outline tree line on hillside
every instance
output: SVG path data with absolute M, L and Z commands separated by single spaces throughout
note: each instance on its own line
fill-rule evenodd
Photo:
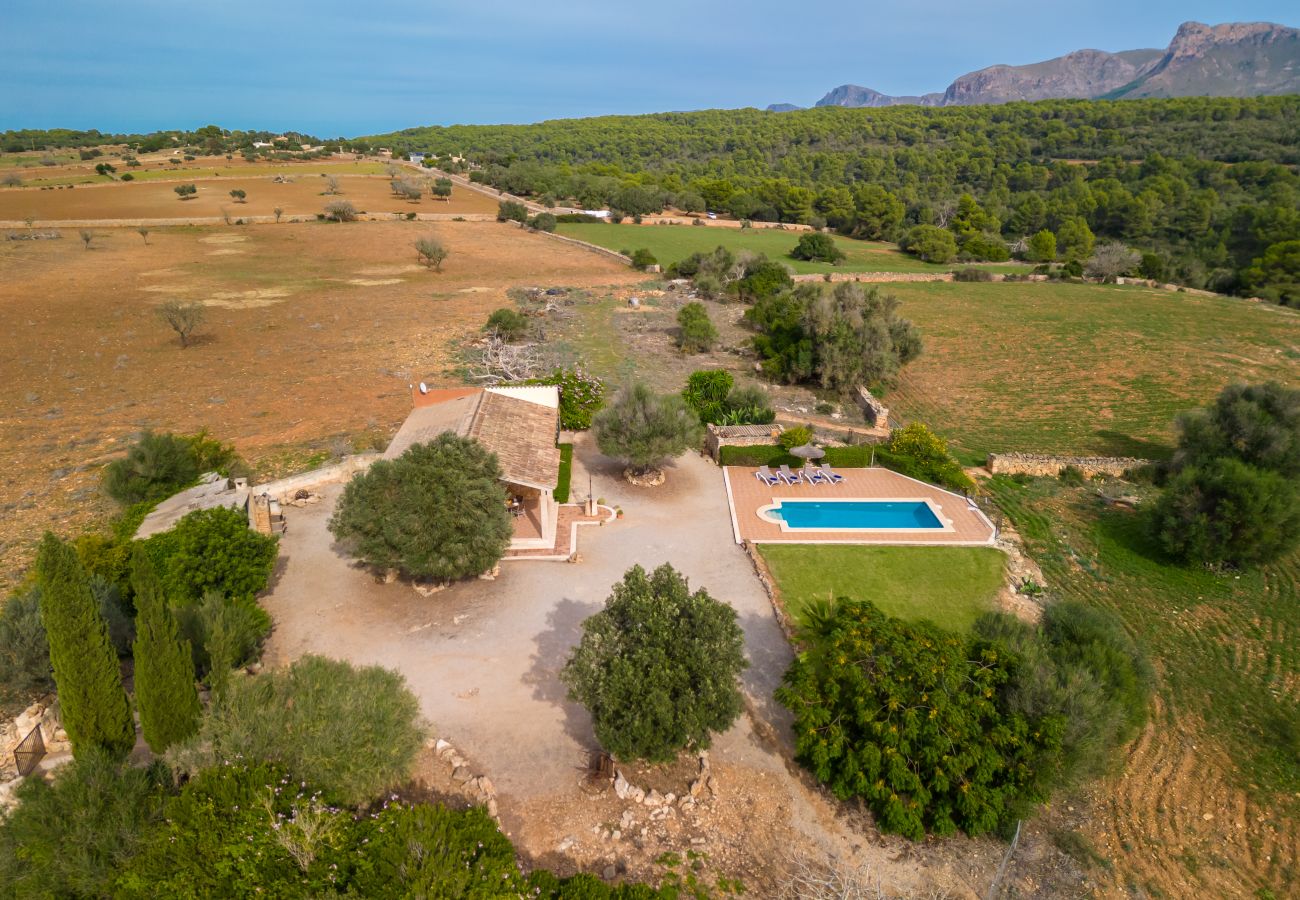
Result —
M 585 208 L 608 207 L 632 216 L 657 212 L 671 206 L 690 212 L 715 211 L 744 219 L 824 225 L 862 238 L 904 240 L 920 225 L 949 233 L 959 254 L 971 259 L 1005 259 L 1009 252 L 1084 262 L 1097 242 L 1118 241 L 1142 251 L 1133 273 L 1226 292 L 1253 293 L 1286 303 L 1300 303 L 1300 175 L 1300 97 L 1259 97 L 1115 101 L 1057 101 L 949 108 L 817 109 L 775 115 L 750 109 L 553 121 L 523 126 L 454 126 L 411 129 L 367 140 L 440 154 L 461 153 L 479 166 L 470 177 L 516 194 L 569 201 Z

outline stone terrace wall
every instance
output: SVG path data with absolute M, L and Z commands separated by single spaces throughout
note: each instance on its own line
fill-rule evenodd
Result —
M 1130 471 L 1151 464 L 1151 460 L 1122 457 L 1085 457 L 1008 453 L 1004 454 L 990 454 L 987 467 L 992 474 L 1023 474 L 1033 476 L 1056 477 L 1067 466 L 1078 468 L 1087 478 L 1099 474 L 1121 476 Z

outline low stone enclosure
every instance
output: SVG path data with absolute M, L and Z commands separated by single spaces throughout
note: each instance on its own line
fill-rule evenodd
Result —
M 1150 465 L 1153 461 L 1145 459 L 1124 457 L 1083 457 L 1014 453 L 998 454 L 989 455 L 987 467 L 991 474 L 998 474 L 1056 477 L 1067 467 L 1078 469 L 1086 478 L 1101 474 L 1121 477 L 1131 471 Z
M 782 427 L 776 424 L 764 425 L 735 425 L 723 426 L 710 424 L 706 426 L 705 446 L 707 452 L 712 459 L 719 461 L 721 447 L 726 446 L 765 446 L 773 444 L 783 431 Z

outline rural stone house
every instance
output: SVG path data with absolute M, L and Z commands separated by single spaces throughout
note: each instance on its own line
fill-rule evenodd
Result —
M 560 452 L 556 444 L 559 432 L 559 393 L 555 386 L 430 389 L 412 389 L 413 409 L 383 454 L 386 459 L 396 459 L 413 445 L 427 442 L 446 432 L 475 439 L 499 458 L 505 490 L 503 501 L 511 508 L 514 531 L 510 551 L 549 549 L 555 547 L 559 511 L 554 495 L 559 479 Z

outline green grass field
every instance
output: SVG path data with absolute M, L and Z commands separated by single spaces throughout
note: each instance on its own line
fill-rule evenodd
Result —
M 649 249 L 661 264 L 667 265 L 697 252 L 708 252 L 721 245 L 733 251 L 748 250 L 765 253 L 769 257 L 787 264 L 797 273 L 859 272 L 870 271 L 895 272 L 944 272 L 953 269 L 955 265 L 933 265 L 902 253 L 894 244 L 862 241 L 836 236 L 836 245 L 846 253 L 846 260 L 838 266 L 792 259 L 789 254 L 796 245 L 802 232 L 760 228 L 748 229 L 670 225 L 650 225 L 579 223 L 561 223 L 557 228 L 558 233 L 614 250 Z M 997 266 L 994 271 L 1028 271 L 1028 267 L 1012 265 Z
M 993 548 L 941 547 L 898 547 L 831 545 L 760 544 L 759 550 L 778 586 L 782 601 L 792 617 L 799 622 L 803 607 L 812 600 L 845 597 L 868 600 L 890 615 L 910 620 L 926 619 L 948 628 L 967 630 L 980 614 L 992 608 L 993 600 L 1003 581 L 1004 556 Z
M 1027 550 L 1040 563 L 1051 594 L 1101 605 L 1116 613 L 1153 658 L 1164 712 L 1157 725 L 1164 733 L 1189 728 L 1192 739 L 1178 737 L 1185 749 L 1202 741 L 1217 745 L 1235 771 L 1230 773 L 1239 789 L 1294 816 L 1300 808 L 1300 651 L 1300 553 L 1255 571 L 1217 572 L 1175 564 L 1164 557 L 1148 536 L 1140 513 L 1110 508 L 1098 502 L 1090 487 L 1066 488 L 1054 479 L 1033 479 L 1022 485 L 1000 476 L 989 481 L 990 491 L 1025 539 Z M 1281 858 L 1268 862 L 1257 858 L 1262 879 L 1277 877 Z M 1222 808 L 1230 802 L 1218 795 L 1212 800 Z M 1277 820 L 1276 829 L 1294 827 Z M 1140 782 L 1148 773 L 1131 773 Z M 1177 802 L 1195 803 L 1184 795 Z
M 884 398 L 897 419 L 924 421 L 948 437 L 964 460 L 981 462 L 990 450 L 1164 457 L 1171 451 L 1173 417 L 1179 412 L 1206 403 L 1232 380 L 1300 382 L 1300 312 L 1272 305 L 1130 287 L 1043 283 L 918 283 L 881 286 L 902 300 L 902 312 L 923 331 L 925 353 L 904 371 L 897 387 Z

